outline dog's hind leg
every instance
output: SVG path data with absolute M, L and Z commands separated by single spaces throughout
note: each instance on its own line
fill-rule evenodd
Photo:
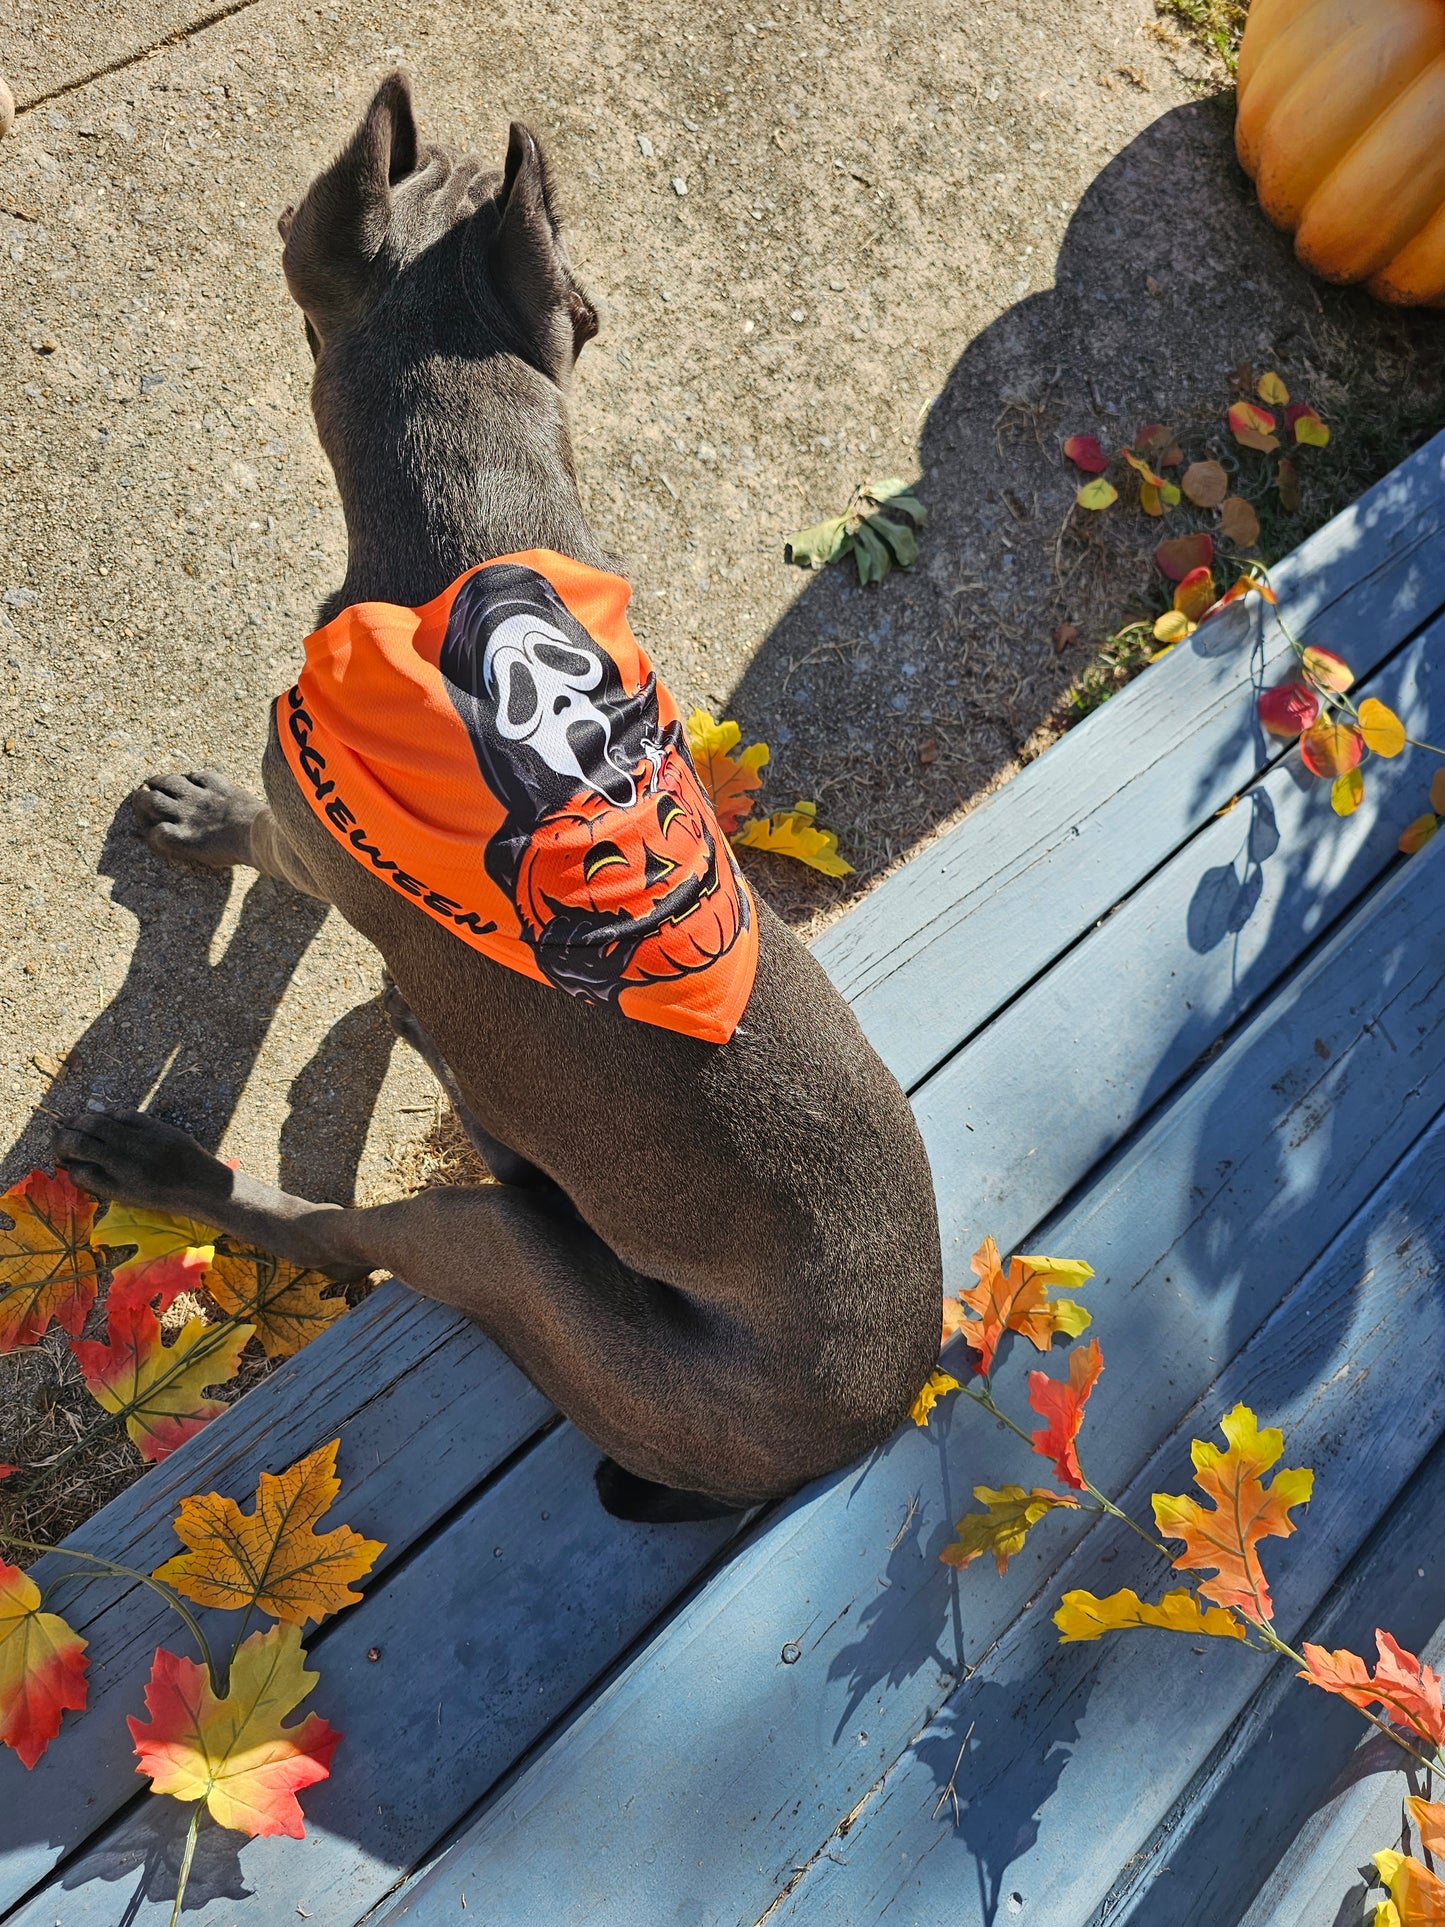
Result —
M 328 1271 L 354 1266 L 389 1270 L 422 1294 L 453 1305 L 480 1325 L 551 1400 L 622 1468 L 624 1477 L 604 1472 L 599 1489 L 625 1517 L 697 1517 L 738 1510 L 789 1489 L 800 1478 L 762 1442 L 767 1414 L 752 1391 L 758 1371 L 730 1320 L 715 1323 L 695 1299 L 631 1270 L 579 1218 L 558 1216 L 526 1192 L 501 1186 L 443 1187 L 380 1206 L 349 1208 L 309 1203 L 234 1172 L 177 1128 L 141 1113 L 91 1110 L 57 1131 L 57 1151 L 74 1180 L 99 1195 L 197 1218 L 295 1263 Z M 729 1467 L 725 1487 L 714 1469 Z

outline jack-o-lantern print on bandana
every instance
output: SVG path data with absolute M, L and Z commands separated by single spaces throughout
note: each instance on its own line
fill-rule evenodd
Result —
M 627 583 L 547 550 L 483 564 L 422 609 L 356 604 L 306 640 L 306 669 L 276 707 L 279 738 L 295 777 L 320 818 L 357 859 L 476 949 L 590 1003 L 715 1043 L 731 1037 L 746 1005 L 756 970 L 756 911 L 688 755 L 678 713 L 626 623 Z

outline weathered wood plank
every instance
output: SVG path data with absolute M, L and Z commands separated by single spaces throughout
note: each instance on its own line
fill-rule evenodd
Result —
M 337 1515 L 388 1543 L 377 1570 L 386 1571 L 550 1416 L 550 1405 L 473 1324 L 388 1282 L 271 1377 L 74 1533 L 67 1544 L 148 1571 L 178 1548 L 169 1524 L 182 1495 L 213 1489 L 244 1500 L 262 1469 L 276 1471 L 327 1438 L 340 1437 L 338 1465 L 344 1486 Z M 82 1719 L 70 1718 L 32 1774 L 8 1773 L 0 1818 L 0 1911 L 12 1904 L 135 1792 L 134 1757 L 124 1715 L 141 1709 L 141 1687 L 157 1643 L 189 1651 L 189 1636 L 154 1593 L 109 1580 L 61 1587 L 51 1596 L 90 1643 L 90 1705 Z M 64 1560 L 37 1561 L 33 1574 L 43 1586 Z
M 1066 1521 L 1047 1550 L 1023 1555 L 1004 1578 L 960 1587 L 935 1559 L 975 1480 L 1028 1476 L 1028 1461 L 969 1407 L 944 1430 L 898 1437 L 866 1468 L 809 1491 L 743 1550 L 547 1751 L 486 1809 L 468 1835 L 386 1917 L 390 1922 L 452 1920 L 460 1890 L 483 1878 L 491 1917 L 506 1921 L 701 1923 L 757 1918 L 949 1697 L 954 1681 L 1020 1615 L 1081 1528 Z M 1110 1359 L 1092 1406 L 1093 1475 L 1108 1488 L 1123 1489 L 1228 1360 L 1386 1176 L 1429 1119 L 1425 1090 L 1445 1067 L 1445 865 L 1428 851 L 1395 874 L 1040 1237 L 1051 1247 L 1088 1256 L 1101 1276 L 1094 1300 Z M 888 1550 L 915 1497 L 914 1530 Z M 676 1735 L 690 1735 L 692 1751 L 677 1760 Z
M 909 1918 L 983 1927 L 1005 1896 L 1020 1896 L 1019 1916 L 1083 1923 L 1106 1898 L 1114 1882 L 1279 1663 L 1225 1643 L 1137 1633 L 1090 1645 L 1061 1646 L 1048 1613 L 1062 1591 L 1078 1585 L 1103 1595 L 1125 1585 L 1157 1598 L 1173 1577 L 1125 1528 L 1100 1525 L 889 1773 L 834 1856 L 822 1851 L 774 1920 L 809 1927 Z M 1439 1291 L 1435 1253 L 1445 1232 L 1445 1124 L 1439 1121 L 1240 1355 L 1133 1484 L 1125 1508 L 1147 1522 L 1152 1491 L 1191 1492 L 1188 1439 L 1217 1436 L 1217 1418 L 1241 1400 L 1285 1431 L 1287 1464 L 1316 1468 L 1316 1494 L 1293 1539 L 1266 1552 L 1280 1634 L 1290 1641 L 1445 1429 L 1445 1375 L 1417 1373 L 1414 1361 L 1445 1352 L 1445 1295 Z M 958 1780 L 962 1821 L 932 1814 L 970 1725 L 974 1730 Z M 1301 1907 L 1295 1888 L 1276 1927 L 1330 1921 L 1334 1912 Z M 1314 1691 L 1294 1681 L 1285 1716 L 1309 1722 Z M 1213 1830 L 1212 1845 L 1227 1863 L 1239 1848 L 1232 1835 Z M 1276 1754 L 1276 1773 L 1290 1774 L 1294 1740 Z M 1234 1918 L 1216 1907 L 1193 1917 L 1217 1927 Z M 1151 1900 L 1139 1917 L 1159 1919 Z M 964 1597 L 989 1583 L 983 1572 Z
M 924 1085 L 914 1104 L 932 1158 L 948 1286 L 973 1283 L 967 1264 L 982 1235 L 1006 1221 L 1024 1229 L 1038 1223 L 1257 1002 L 1397 857 L 1397 833 L 1424 805 L 1428 777 L 1418 756 L 1371 764 L 1366 802 L 1347 820 L 1332 815 L 1325 786 L 1305 772 L 1294 749 L 1224 816 L 1210 822 L 1173 859 Z M 1434 742 L 1445 736 L 1445 619 L 1433 623 L 1364 687 L 1398 707 L 1416 736 Z
M 1288 1666 L 1274 1669 L 1242 1717 L 1099 1911 L 1110 1927 L 1230 1927 L 1247 1918 L 1250 1927 L 1297 1927 L 1300 1921 L 1330 1923 L 1339 1915 L 1353 1927 L 1366 1916 L 1355 1868 L 1397 1837 L 1401 1782 L 1396 1749 L 1369 1732 L 1344 1701 L 1302 1687 Z M 1445 1570 L 1436 1552 L 1445 1510 L 1445 1444 L 1437 1444 L 1398 1501 L 1382 1511 L 1383 1521 L 1303 1630 L 1303 1636 L 1332 1650 L 1341 1646 L 1374 1656 L 1374 1628 L 1383 1618 L 1403 1645 L 1439 1666 L 1445 1647 Z M 1418 1288 L 1439 1293 L 1438 1273 L 1429 1264 Z M 1380 1777 L 1351 1789 L 1354 1777 L 1372 1770 Z M 1374 1498 L 1356 1491 L 1362 1510 Z
M 1255 726 L 1245 698 L 1261 669 L 1256 618 L 1234 608 L 1118 695 L 874 892 L 815 946 L 885 1061 L 911 1089 L 1269 763 L 1279 751 Z M 1293 553 L 1276 571 L 1282 610 L 1295 634 L 1345 653 L 1361 675 L 1440 609 L 1445 582 L 1445 436 L 1439 436 Z M 1263 659 L 1264 680 L 1274 680 L 1287 652 L 1278 630 L 1269 624 Z
M 255 1840 L 204 1828 L 184 1919 L 196 1927 L 291 1927 L 300 1914 L 319 1927 L 351 1927 L 611 1662 L 737 1528 L 730 1520 L 646 1529 L 605 1515 L 591 1487 L 597 1449 L 565 1424 L 551 1432 L 353 1608 L 307 1642 L 323 1679 L 308 1704 L 345 1734 L 333 1778 L 305 1794 L 308 1841 Z M 141 1796 L 126 1813 L 100 1831 L 40 1893 L 5 1918 L 18 1927 L 166 1926 L 187 1812 L 172 1800 Z

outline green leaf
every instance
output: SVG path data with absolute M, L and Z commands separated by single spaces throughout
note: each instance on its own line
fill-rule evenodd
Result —
M 911 485 L 899 478 L 890 478 L 883 481 L 865 483 L 859 492 L 862 496 L 886 506 L 892 511 L 906 515 L 918 526 L 922 526 L 928 518 L 928 509 L 912 490 Z
M 851 541 L 845 516 L 839 516 L 809 528 L 792 537 L 785 546 L 785 560 L 803 567 L 816 569 L 842 557 Z
M 854 551 L 861 585 L 882 581 L 891 569 L 891 557 L 884 543 L 866 521 L 860 523 L 854 534 Z
M 869 516 L 864 524 L 870 531 L 882 537 L 892 551 L 894 559 L 900 567 L 910 568 L 916 561 L 920 552 L 916 536 L 907 522 L 897 520 L 880 512 Z

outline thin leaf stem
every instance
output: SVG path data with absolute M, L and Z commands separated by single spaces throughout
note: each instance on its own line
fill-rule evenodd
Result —
M 194 1805 L 185 1843 L 178 1879 L 178 1884 L 169 1927 L 178 1927 L 181 1915 L 182 1904 L 191 1869 L 203 1804 L 198 1800 Z
M 1438 1747 L 1433 1759 L 1427 1757 L 1403 1738 L 1395 1728 L 1363 1707 L 1356 1706 L 1355 1710 L 1371 1725 L 1418 1762 L 1432 1775 L 1445 1772 Z M 1282 1640 L 1268 1621 L 1251 1620 L 1251 1623 L 1269 1648 L 1280 1656 L 1290 1659 L 1306 1674 L 1310 1671 L 1304 1656 Z
M 51 1555 L 79 1560 L 110 1576 L 124 1578 L 144 1586 L 155 1593 L 178 1614 L 194 1638 L 216 1695 L 223 1696 L 226 1683 L 219 1678 L 211 1648 L 196 1618 L 174 1590 L 153 1576 L 115 1561 L 70 1547 L 57 1546 L 14 1536 L 0 1528 L 0 1541 L 38 1555 Z

